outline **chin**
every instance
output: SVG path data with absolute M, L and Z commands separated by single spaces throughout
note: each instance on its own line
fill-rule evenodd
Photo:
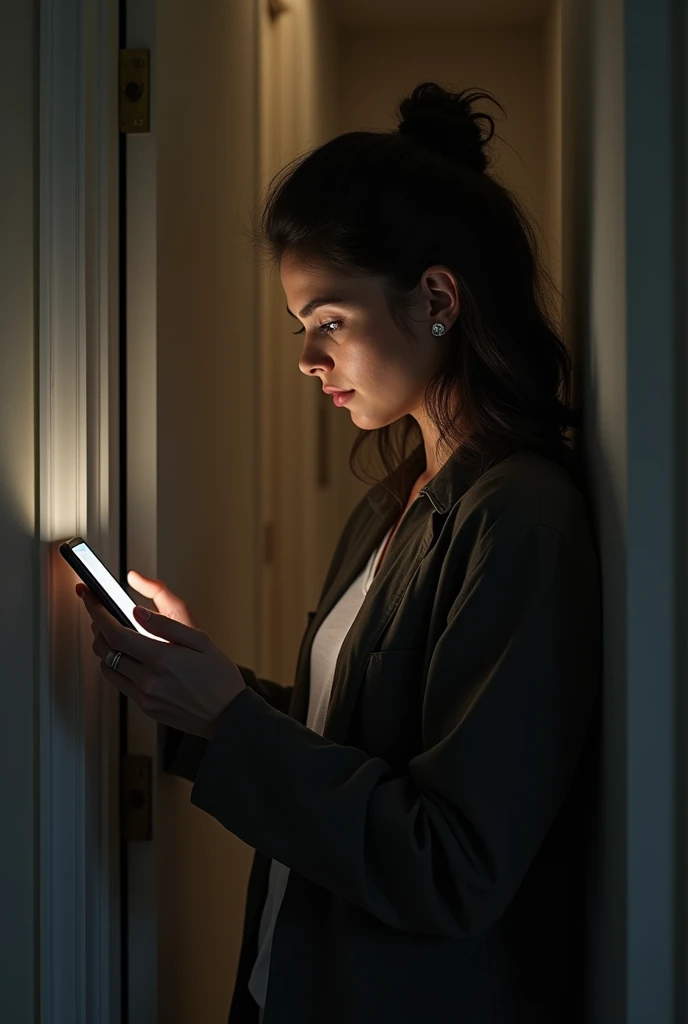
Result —
M 378 416 L 370 416 L 362 414 L 354 408 L 349 409 L 352 422 L 358 427 L 363 430 L 375 430 L 390 425 L 403 417 L 406 413 L 403 412 L 396 415 Z

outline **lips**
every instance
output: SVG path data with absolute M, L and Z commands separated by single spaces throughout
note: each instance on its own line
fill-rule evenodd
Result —
M 323 392 L 329 395 L 334 394 L 344 394 L 349 393 L 352 389 L 338 389 L 331 387 L 323 387 Z

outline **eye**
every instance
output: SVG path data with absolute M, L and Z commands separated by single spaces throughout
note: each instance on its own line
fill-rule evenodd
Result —
M 329 334 L 333 333 L 330 329 L 333 324 L 340 325 L 342 321 L 340 320 L 330 320 L 316 329 L 323 334 Z M 295 335 L 297 335 L 305 333 L 305 327 L 302 327 L 301 329 L 295 332 L 291 332 Z

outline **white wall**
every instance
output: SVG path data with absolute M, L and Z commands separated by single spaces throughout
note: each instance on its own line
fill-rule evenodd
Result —
M 0 529 L 3 551 L 0 578 L 0 691 L 3 699 L 0 720 L 0 768 L 5 783 L 1 787 L 4 841 L 0 845 L 0 904 L 3 908 L 0 935 L 0 1018 L 18 1024 L 31 1024 L 37 1015 L 37 977 L 35 957 L 37 898 L 33 880 L 38 854 L 36 775 L 38 764 L 34 739 L 36 729 L 38 562 L 36 523 L 34 386 L 36 329 L 36 211 L 35 206 L 37 125 L 35 79 L 37 71 L 37 26 L 34 4 L 3 4 L 0 16 L 0 111 L 2 116 L 4 157 L 0 164 Z

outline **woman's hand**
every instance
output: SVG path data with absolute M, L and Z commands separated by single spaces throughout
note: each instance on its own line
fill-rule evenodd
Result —
M 238 668 L 213 642 L 206 633 L 181 620 L 182 615 L 191 620 L 185 604 L 156 581 L 146 580 L 136 574 L 140 586 L 150 584 L 161 588 L 153 597 L 157 607 L 170 609 L 169 615 L 155 613 L 136 605 L 134 616 L 147 631 L 168 641 L 163 644 L 120 624 L 84 584 L 77 584 L 76 589 L 92 619 L 93 651 L 101 660 L 101 670 L 104 676 L 137 704 L 146 715 L 163 724 L 210 739 L 222 714 L 231 702 L 246 686 Z M 105 658 L 112 651 L 122 652 L 115 671 L 105 663 Z

